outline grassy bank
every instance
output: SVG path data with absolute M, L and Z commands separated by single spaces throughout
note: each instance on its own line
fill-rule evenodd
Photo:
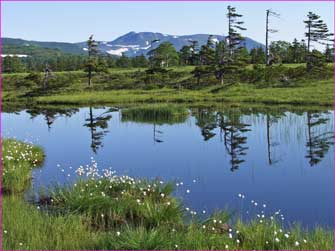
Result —
M 2 188 L 3 192 L 8 193 L 16 193 L 21 192 L 29 187 L 31 178 L 31 173 L 32 169 L 37 167 L 41 165 L 44 159 L 43 152 L 41 148 L 30 144 L 28 144 L 11 139 L 3 139 L 2 142 L 3 155 L 2 166 L 3 173 Z
M 311 105 L 333 105 L 334 96 L 333 79 L 326 81 L 322 81 L 306 84 L 299 87 L 285 88 L 257 88 L 253 86 L 240 84 L 229 87 L 211 87 L 198 90 L 178 90 L 166 88 L 155 90 L 126 90 L 96 91 L 90 92 L 86 91 L 78 93 L 64 94 L 36 97 L 35 101 L 40 104 L 69 104 L 73 105 L 102 104 L 141 103 L 165 102 L 188 103 L 221 102 L 230 102 L 237 103 L 241 102 L 271 104 L 288 104 Z
M 333 106 L 334 94 L 333 65 L 328 66 L 323 72 L 315 72 L 307 73 L 305 68 L 300 65 L 278 65 L 267 69 L 263 66 L 256 68 L 252 66 L 248 67 L 241 73 L 233 76 L 236 80 L 219 85 L 214 76 L 203 78 L 198 84 L 192 73 L 195 67 L 180 67 L 168 69 L 165 74 L 157 76 L 148 76 L 145 69 L 111 69 L 109 73 L 95 75 L 93 79 L 93 85 L 88 88 L 86 73 L 80 71 L 74 72 L 55 72 L 50 79 L 46 90 L 42 89 L 43 74 L 39 73 L 21 74 L 3 74 L 3 103 L 67 104 L 72 105 L 143 103 L 164 102 L 189 103 L 223 102 L 244 103 L 280 104 Z
M 183 203 L 172 195 L 174 185 L 157 180 L 136 179 L 126 176 L 119 176 L 110 170 L 98 171 L 97 164 L 93 160 L 89 168 L 79 167 L 76 171 L 78 179 L 75 184 L 54 188 L 41 194 L 37 204 L 27 204 L 19 194 L 13 195 L 6 195 L 3 199 L 3 249 L 40 249 L 44 250 L 61 249 L 187 249 L 270 250 L 305 249 L 333 250 L 333 229 L 316 228 L 312 230 L 307 230 L 295 225 L 285 229 L 277 213 L 268 214 L 247 222 L 240 221 L 238 216 L 227 211 L 216 212 L 210 215 L 206 213 L 193 211 L 183 207 Z M 13 155 L 9 150 L 4 151 L 4 164 L 7 154 L 15 158 L 17 165 L 27 161 L 19 156 L 26 153 L 26 148 L 17 146 L 24 144 L 13 140 L 4 140 L 7 149 L 17 149 L 17 155 Z M 36 164 L 30 162 L 30 169 Z

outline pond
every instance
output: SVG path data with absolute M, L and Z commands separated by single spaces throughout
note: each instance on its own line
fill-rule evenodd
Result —
M 333 112 L 326 109 L 314 111 L 303 110 L 295 111 L 284 109 L 219 108 L 215 109 L 203 108 L 190 108 L 188 115 L 172 117 L 159 113 L 133 113 L 108 107 L 87 107 L 83 108 L 36 108 L 26 109 L 16 112 L 6 112 L 2 113 L 3 136 L 27 140 L 42 146 L 47 154 L 43 167 L 33 172 L 33 190 L 54 184 L 73 182 L 75 178 L 75 170 L 81 165 L 90 164 L 93 158 L 101 169 L 110 167 L 119 174 L 127 174 L 134 177 L 158 178 L 176 183 L 176 196 L 182 198 L 185 206 L 202 214 L 204 210 L 208 213 L 216 209 L 229 208 L 237 210 L 245 219 L 262 211 L 267 215 L 272 214 L 280 209 L 281 219 L 287 223 L 299 222 L 304 226 L 312 227 L 316 225 L 332 226 L 334 219 L 334 162 L 333 158 L 334 116 Z

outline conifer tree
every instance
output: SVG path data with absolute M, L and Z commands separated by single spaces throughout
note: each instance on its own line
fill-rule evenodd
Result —
M 87 43 L 88 58 L 86 63 L 85 66 L 86 70 L 88 73 L 88 86 L 91 86 L 92 82 L 92 74 L 95 69 L 97 65 L 98 44 L 93 38 L 93 35 L 91 35 L 88 40 Z
M 311 43 L 317 43 L 325 45 L 334 40 L 333 35 L 333 33 L 330 33 L 326 24 L 320 18 L 320 16 L 310 11 L 307 15 L 307 20 L 302 21 L 307 25 L 305 27 L 308 31 L 304 34 L 307 38 L 307 52 L 308 54 L 306 59 L 307 63 L 307 69 L 308 71 L 312 70 L 315 64 L 319 60 L 315 60 L 313 52 L 311 50 Z

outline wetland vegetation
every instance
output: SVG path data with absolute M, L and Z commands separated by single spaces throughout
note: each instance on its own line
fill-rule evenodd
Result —
M 267 9 L 266 45 L 248 49 L 241 34 L 245 29 L 241 16 L 234 7 L 228 6 L 226 15 L 229 25 L 226 36 L 220 41 L 211 35 L 204 44 L 190 39 L 179 51 L 169 42 L 154 39 L 145 43 L 150 49 L 147 54 L 129 57 L 125 54 L 116 57 L 100 52 L 101 44 L 91 35 L 85 44 L 85 53 L 77 55 L 64 53 L 58 49 L 39 47 L 39 41 L 32 45 L 4 45 L 4 51 L 9 54 L 3 58 L 2 87 L 2 115 L 5 126 L 2 133 L 2 249 L 7 250 L 130 250 L 134 249 L 201 250 L 334 250 L 333 201 L 334 172 L 333 168 L 334 120 L 334 51 L 332 47 L 333 35 L 319 16 L 310 11 L 304 21 L 306 41 L 268 41 L 268 33 L 275 31 L 268 27 L 268 18 L 276 14 Z M 324 51 L 312 46 L 318 43 L 326 46 Z M 18 57 L 19 53 L 28 53 L 28 57 Z

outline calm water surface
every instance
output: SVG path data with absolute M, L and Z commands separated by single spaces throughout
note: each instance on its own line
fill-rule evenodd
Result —
M 33 142 L 42 146 L 46 153 L 46 160 L 42 168 L 34 171 L 33 185 L 35 189 L 57 183 L 71 182 L 75 179 L 74 170 L 81 165 L 89 164 L 92 156 L 101 169 L 111 167 L 119 173 L 137 177 L 159 178 L 168 181 L 183 182 L 177 187 L 176 194 L 183 199 L 185 206 L 200 212 L 205 209 L 208 213 L 217 208 L 229 207 L 237 210 L 246 217 L 262 210 L 269 214 L 281 209 L 286 222 L 298 221 L 307 226 L 321 225 L 332 226 L 334 206 L 333 129 L 334 116 L 332 111 L 317 112 L 313 111 L 293 112 L 281 110 L 263 112 L 249 109 L 231 109 L 213 110 L 197 108 L 190 109 L 190 115 L 183 118 L 173 119 L 154 116 L 122 116 L 122 112 L 106 107 L 101 108 L 87 107 L 88 108 L 58 110 L 50 109 L 29 109 L 14 113 L 2 113 L 3 135 Z M 245 199 L 237 198 L 239 193 L 245 195 Z M 252 204 L 251 199 L 258 203 L 257 208 Z M 266 208 L 261 207 L 266 203 Z

